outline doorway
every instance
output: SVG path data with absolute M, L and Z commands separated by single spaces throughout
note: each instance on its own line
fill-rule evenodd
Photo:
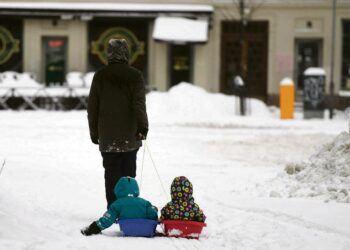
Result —
M 67 51 L 67 37 L 42 37 L 43 51 L 44 73 L 45 85 L 61 85 L 65 82 Z
M 242 27 L 242 23 L 238 21 L 223 21 L 221 25 L 221 54 L 220 91 L 229 94 L 239 95 L 238 90 L 232 87 L 233 80 L 236 76 L 240 76 L 243 79 L 247 95 L 265 101 L 267 100 L 267 95 L 268 45 L 268 35 L 269 25 L 268 21 L 250 21 L 246 26 Z
M 306 69 L 310 67 L 322 67 L 322 39 L 297 39 L 295 42 L 295 67 L 294 80 L 296 78 L 298 91 L 303 91 L 303 74 Z
M 171 87 L 181 82 L 186 82 L 191 83 L 192 77 L 192 46 L 188 44 L 183 45 L 179 45 L 171 44 L 170 47 L 170 87 Z
M 341 89 L 344 90 L 350 90 L 350 20 L 348 19 L 346 20 L 342 20 L 342 61 L 341 82 Z

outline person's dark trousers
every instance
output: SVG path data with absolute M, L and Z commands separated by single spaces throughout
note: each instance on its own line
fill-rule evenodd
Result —
M 105 185 L 107 204 L 107 208 L 111 207 L 110 206 L 117 198 L 114 193 L 114 188 L 119 179 L 124 176 L 129 176 L 135 178 L 136 174 L 136 158 L 138 149 L 133 151 L 127 152 L 101 152 L 103 160 L 103 166 L 105 169 Z

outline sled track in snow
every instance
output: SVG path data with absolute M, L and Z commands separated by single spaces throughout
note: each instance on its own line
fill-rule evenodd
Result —
M 172 244 L 176 249 L 180 250 L 184 250 L 201 249 L 201 244 L 198 240 L 184 239 L 170 238 Z
M 344 237 L 347 241 L 350 237 L 350 234 L 339 230 L 333 229 L 332 228 L 308 221 L 302 219 L 296 216 L 289 215 L 284 213 L 275 212 L 267 209 L 246 208 L 231 206 L 227 206 L 226 204 L 226 207 L 228 207 L 238 211 L 246 213 L 255 215 L 263 218 L 263 220 L 269 220 L 280 223 L 280 224 L 284 223 L 288 225 L 289 224 L 302 227 L 311 230 L 317 231 L 328 234 L 333 234 L 337 236 Z
M 248 124 L 235 124 L 231 123 L 225 124 L 221 124 L 202 122 L 197 123 L 195 122 L 190 122 L 186 123 L 162 123 L 154 124 L 160 127 L 172 127 L 197 128 L 218 129 L 246 129 L 267 130 L 283 130 L 287 129 L 296 130 L 305 130 L 305 127 L 301 127 L 289 125 L 261 125 L 257 126 Z M 306 128 L 309 129 L 313 129 L 311 128 Z

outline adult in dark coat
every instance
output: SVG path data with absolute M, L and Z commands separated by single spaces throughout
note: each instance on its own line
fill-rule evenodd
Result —
M 129 50 L 128 45 L 125 39 L 110 39 L 108 46 L 108 65 L 97 71 L 94 76 L 90 91 L 88 103 L 88 118 L 90 134 L 91 139 L 94 144 L 98 144 L 103 158 L 103 165 L 105 169 L 105 182 L 107 205 L 108 208 L 116 199 L 113 189 L 115 185 L 122 176 L 136 177 L 136 155 L 139 148 L 142 144 L 141 140 L 146 138 L 148 130 L 148 121 L 145 102 L 145 91 L 144 80 L 141 73 L 136 69 L 128 65 L 129 55 Z

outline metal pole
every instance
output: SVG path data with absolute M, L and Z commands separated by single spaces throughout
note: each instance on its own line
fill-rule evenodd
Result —
M 244 22 L 244 0 L 240 0 L 239 3 L 240 15 L 242 23 Z
M 244 71 L 245 71 L 244 67 L 243 63 L 244 64 L 243 56 L 244 56 L 243 50 L 245 49 L 244 42 L 244 33 L 245 19 L 245 15 L 244 11 L 245 7 L 245 3 L 244 0 L 240 0 L 239 3 L 240 16 L 241 20 L 240 34 L 240 42 L 241 56 L 240 75 L 244 82 L 246 81 Z M 244 93 L 240 93 L 239 100 L 240 98 L 240 113 L 243 117 L 245 115 L 244 98 Z M 243 91 L 243 90 L 244 89 L 240 90 Z
M 330 98 L 329 103 L 330 107 L 330 111 L 329 115 L 331 120 L 333 117 L 333 109 L 334 89 L 334 60 L 335 48 L 335 44 L 336 24 L 336 0 L 333 0 L 332 15 L 332 31 L 331 50 L 331 59 L 330 78 Z

